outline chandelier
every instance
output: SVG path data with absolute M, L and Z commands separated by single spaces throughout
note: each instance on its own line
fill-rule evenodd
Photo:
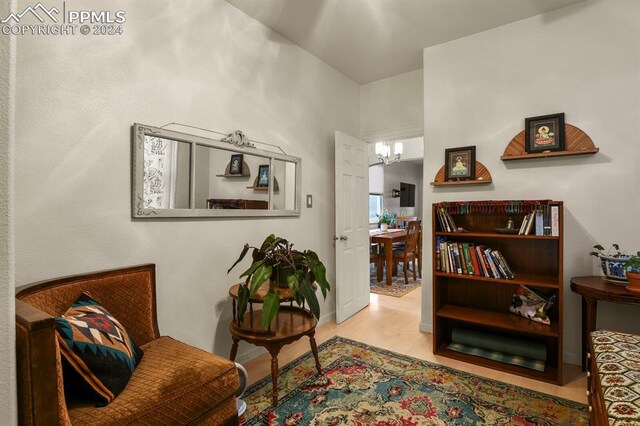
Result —
M 394 144 L 393 157 L 391 153 L 391 143 L 379 142 L 375 146 L 375 152 L 378 158 L 378 160 L 388 166 L 395 163 L 399 162 L 401 158 L 403 151 L 403 146 L 402 142 L 397 142 Z

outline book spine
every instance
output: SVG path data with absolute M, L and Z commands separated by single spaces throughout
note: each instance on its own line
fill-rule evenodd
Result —
M 480 263 L 481 268 L 484 276 L 486 277 L 490 277 L 486 263 L 483 254 L 484 246 L 481 245 L 476 247 L 476 249 Z
M 555 205 L 551 207 L 551 235 L 554 236 L 559 236 L 559 206 Z
M 463 245 L 462 243 L 458 243 L 458 251 L 460 255 L 462 273 L 466 275 L 468 274 L 467 265 L 467 261 L 466 256 Z
M 456 232 L 457 228 L 454 221 L 452 217 L 449 213 L 445 211 L 446 217 L 449 223 L 450 231 L 451 232 Z
M 441 255 L 442 257 L 441 250 L 441 239 L 440 237 L 436 237 L 436 242 L 435 246 L 436 254 L 436 269 L 437 271 L 441 271 Z
M 485 256 L 487 263 L 490 267 L 493 278 L 501 278 L 501 277 L 491 255 L 491 249 L 486 249 L 484 253 L 485 253 Z
M 535 214 L 535 234 L 536 236 L 540 236 L 544 235 L 544 218 L 543 211 L 541 210 L 537 210 Z
M 475 270 L 473 264 L 471 255 L 470 251 L 470 247 L 469 243 L 463 243 L 463 248 L 466 261 L 467 273 L 470 275 L 475 275 Z
M 523 219 L 519 230 L 518 235 L 523 235 L 526 230 L 527 225 L 527 221 L 528 215 L 525 215 Z
M 470 245 L 469 246 L 470 256 L 472 260 L 473 269 L 474 271 L 474 275 L 478 276 L 482 275 L 477 257 L 476 247 L 472 244 Z
M 511 277 L 508 271 L 507 270 L 506 265 L 501 254 L 497 251 L 495 249 L 492 253 L 495 262 L 497 266 L 503 277 L 507 279 L 511 279 Z
M 455 270 L 458 274 L 462 274 L 462 267 L 459 249 L 458 250 L 458 245 L 455 243 L 452 244 L 453 247 L 453 251 L 455 263 Z
M 455 259 L 453 253 L 453 246 L 451 243 L 447 243 L 447 246 L 449 258 L 449 273 L 455 273 L 456 269 L 455 263 Z
M 500 261 L 507 274 L 507 278 L 510 279 L 515 279 L 515 275 L 513 271 L 510 267 L 505 257 L 502 253 L 498 251 L 497 253 Z

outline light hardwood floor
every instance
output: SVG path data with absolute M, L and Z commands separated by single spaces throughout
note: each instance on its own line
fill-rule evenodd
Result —
M 316 340 L 320 343 L 336 335 L 348 338 L 406 355 L 451 367 L 474 374 L 583 403 L 587 403 L 586 390 L 586 376 L 578 366 L 564 364 L 564 387 L 557 386 L 442 357 L 435 357 L 432 352 L 432 334 L 419 332 L 421 288 L 419 288 L 401 298 L 371 294 L 370 305 L 342 324 L 332 322 L 326 323 L 316 329 Z M 263 354 L 247 362 L 245 366 L 249 375 L 249 382 L 253 383 L 270 374 L 270 355 Z M 310 350 L 308 338 L 304 338 L 283 348 L 278 358 L 281 367 Z

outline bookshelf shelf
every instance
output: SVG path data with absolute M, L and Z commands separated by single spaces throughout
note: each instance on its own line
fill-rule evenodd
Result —
M 509 285 L 528 285 L 536 287 L 558 288 L 557 276 L 525 273 L 514 271 L 516 276 L 515 279 L 494 278 L 465 274 L 458 274 L 442 272 L 436 272 L 435 275 L 439 277 L 446 277 L 466 280 L 470 280 Z
M 486 326 L 501 329 L 514 331 L 521 333 L 557 337 L 559 334 L 557 322 L 551 325 L 544 325 L 510 313 L 497 312 L 454 305 L 445 305 L 435 314 L 439 317 L 452 319 L 464 322 L 476 323 L 481 322 Z
M 557 368 L 551 367 L 547 367 L 544 372 L 540 372 L 513 365 L 502 363 L 488 359 L 480 358 L 475 356 L 457 352 L 447 349 L 447 345 L 446 343 L 439 346 L 434 352 L 435 355 L 442 356 L 449 358 L 454 359 L 473 364 L 480 364 L 486 367 L 519 375 L 524 377 L 555 384 L 558 384 L 557 379 L 559 372 Z
M 504 234 L 493 232 L 435 232 L 437 236 L 453 237 L 474 238 L 492 238 L 515 239 L 540 240 L 555 240 L 559 239 L 559 236 L 548 236 L 526 235 L 508 234 Z
M 545 200 L 445 202 L 432 204 L 432 258 L 434 354 L 452 358 L 556 384 L 562 384 L 563 276 L 563 202 Z M 448 346 L 452 341 L 452 331 L 454 327 L 483 330 L 498 336 L 515 337 L 527 342 L 544 343 L 547 349 L 547 357 L 544 373 L 450 350 Z M 447 258 L 441 259 L 440 249 L 447 247 L 442 241 L 466 253 L 465 242 L 470 246 L 481 246 L 500 252 L 515 275 L 514 279 L 488 277 L 484 275 L 450 273 L 451 267 L 447 265 Z M 548 312 L 552 325 L 540 324 L 509 312 L 514 292 L 519 285 L 525 285 L 538 290 L 546 296 L 556 296 L 556 303 Z M 496 229 L 504 227 L 508 220 L 513 220 L 517 228 L 526 214 L 533 210 L 555 211 L 557 206 L 557 220 L 554 225 L 558 235 L 522 235 L 496 233 Z M 445 209 L 454 219 L 455 225 L 469 232 L 444 232 L 444 227 L 456 229 L 437 216 Z

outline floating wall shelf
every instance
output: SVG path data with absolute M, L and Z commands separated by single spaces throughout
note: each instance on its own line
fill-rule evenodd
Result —
M 250 177 L 250 169 L 248 165 L 244 160 L 243 162 L 242 169 L 242 173 L 240 174 L 231 174 L 230 171 L 231 163 L 229 162 L 226 167 L 225 170 L 224 174 L 218 174 L 215 176 L 220 177 L 231 178 Z
M 524 130 L 519 133 L 510 141 L 503 154 L 500 158 L 504 161 L 551 157 L 557 157 L 575 155 L 594 154 L 599 152 L 599 148 L 595 147 L 594 143 L 588 135 L 580 129 L 570 124 L 565 124 L 565 150 L 561 151 L 554 151 L 528 154 L 525 150 L 525 132 Z
M 483 164 L 476 160 L 476 167 L 475 165 L 476 175 L 476 179 L 472 180 L 450 181 L 445 181 L 445 166 L 442 166 L 435 177 L 433 182 L 430 182 L 432 186 L 464 185 L 484 184 L 488 184 L 492 183 L 492 179 L 491 175 L 488 170 Z
M 251 189 L 261 191 L 266 191 L 270 188 L 267 186 L 258 186 L 258 177 L 256 177 L 254 181 L 252 186 L 248 186 L 247 189 Z M 274 185 L 274 192 L 278 192 L 279 190 L 279 184 L 277 178 L 273 177 Z

